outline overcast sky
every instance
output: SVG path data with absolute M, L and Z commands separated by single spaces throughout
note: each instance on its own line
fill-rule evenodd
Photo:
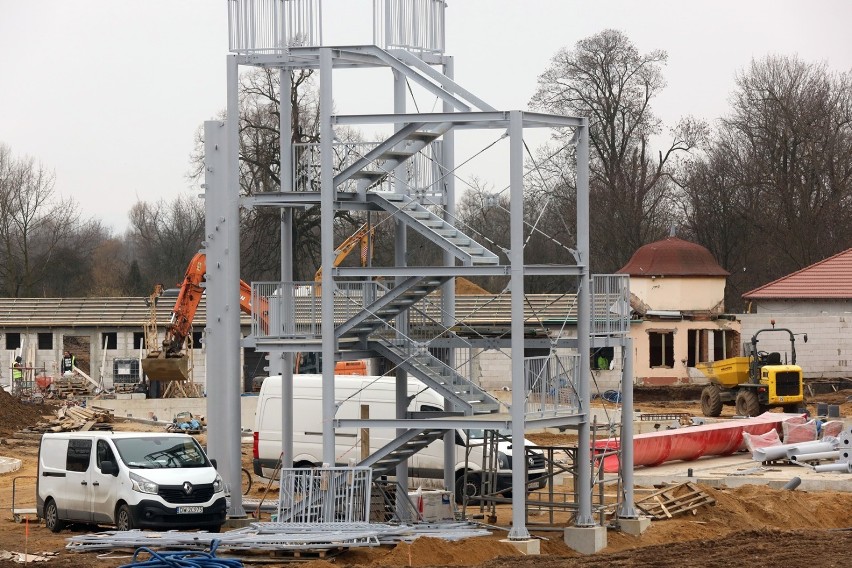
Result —
M 56 172 L 56 189 L 75 198 L 85 215 L 97 217 L 118 231 L 126 227 L 128 210 L 138 200 L 170 199 L 183 192 L 195 193 L 186 177 L 197 128 L 226 106 L 225 59 L 228 50 L 226 0 L 0 0 L 0 140 L 18 156 L 29 155 Z M 823 61 L 836 71 L 852 70 L 852 2 L 845 0 L 781 1 L 777 0 L 695 1 L 450 0 L 447 12 L 447 54 L 455 56 L 457 82 L 499 110 L 526 109 L 538 77 L 558 49 L 609 27 L 623 30 L 642 52 L 661 48 L 670 54 L 664 73 L 669 85 L 652 105 L 665 124 L 671 126 L 682 116 L 693 115 L 712 122 L 725 112 L 736 71 L 767 54 L 796 54 L 805 61 Z M 371 43 L 371 0 L 323 0 L 325 45 Z M 373 108 L 382 97 L 363 98 L 353 79 L 343 76 L 340 81 L 347 91 L 340 94 L 335 74 L 335 103 L 340 113 L 391 111 Z

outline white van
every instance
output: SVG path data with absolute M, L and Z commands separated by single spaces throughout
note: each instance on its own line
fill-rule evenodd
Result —
M 294 467 L 313 467 L 322 464 L 322 374 L 294 375 L 293 460 Z M 370 419 L 391 419 L 395 417 L 396 377 L 356 376 L 335 376 L 335 394 L 338 407 L 335 419 L 358 419 L 362 405 L 368 405 Z M 258 399 L 255 418 L 253 460 L 254 474 L 268 479 L 272 476 L 281 452 L 281 376 L 271 376 L 263 381 Z M 480 494 L 483 457 L 483 429 L 456 431 L 455 471 L 457 500 L 464 493 L 472 497 Z M 412 456 L 409 461 L 409 477 L 443 480 L 444 457 L 443 440 L 439 439 Z M 415 378 L 408 378 L 409 412 L 443 412 L 443 398 Z M 336 460 L 338 465 L 361 461 L 365 456 L 360 455 L 360 436 L 357 428 L 335 430 L 336 442 Z M 498 444 L 497 491 L 511 487 L 511 443 L 503 441 Z M 535 490 L 546 486 L 544 454 L 535 451 L 528 461 L 528 490 Z M 372 427 L 369 431 L 371 453 L 396 439 L 395 429 Z M 465 431 L 470 437 L 471 447 L 466 466 L 465 452 Z M 525 445 L 532 445 L 530 441 L 524 440 Z M 464 473 L 467 467 L 467 486 Z
M 223 483 L 214 466 L 194 438 L 184 434 L 122 432 L 44 433 L 39 447 L 37 489 L 37 512 L 52 532 L 59 532 L 69 522 L 112 524 L 122 531 L 140 528 L 160 529 L 201 528 L 216 533 L 225 521 L 227 509 Z

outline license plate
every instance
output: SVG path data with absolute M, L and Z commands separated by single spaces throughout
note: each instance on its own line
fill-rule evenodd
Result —
M 203 506 L 182 506 L 177 508 L 177 514 L 196 514 L 203 513 Z

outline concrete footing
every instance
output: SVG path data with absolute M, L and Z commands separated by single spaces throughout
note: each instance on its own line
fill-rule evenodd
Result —
M 564 540 L 565 544 L 574 550 L 582 554 L 593 554 L 598 552 L 607 546 L 607 535 L 606 528 L 602 526 L 593 526 L 591 527 L 568 527 L 564 529 Z
M 228 517 L 223 526 L 224 529 L 229 529 L 242 528 L 248 526 L 252 523 L 258 521 L 251 517 L 244 517 L 234 518 Z
M 526 555 L 540 555 L 540 541 L 536 539 L 518 540 L 504 539 L 500 541 L 510 544 Z
M 640 517 L 632 519 L 618 519 L 618 523 L 620 531 L 631 535 L 638 536 L 645 532 L 651 526 L 651 519 L 648 517 Z

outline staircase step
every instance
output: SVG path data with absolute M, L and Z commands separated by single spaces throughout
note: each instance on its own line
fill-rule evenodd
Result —
M 388 173 L 384 171 L 370 170 L 362 170 L 352 174 L 351 179 L 363 179 L 376 181 L 388 175 Z

